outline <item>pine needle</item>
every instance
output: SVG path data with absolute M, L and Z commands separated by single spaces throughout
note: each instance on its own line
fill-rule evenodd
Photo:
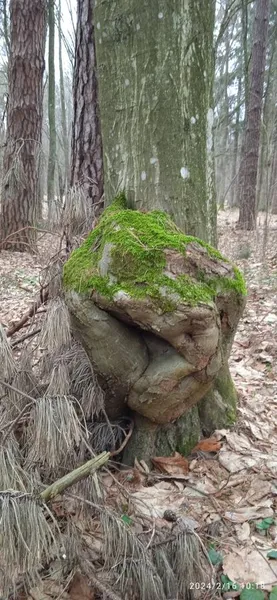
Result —
M 99 384 L 88 357 L 83 347 L 75 341 L 70 347 L 66 348 L 58 355 L 57 353 L 54 361 L 54 365 L 60 364 L 61 362 L 67 366 L 71 384 L 71 393 L 80 400 L 81 405 L 86 418 L 91 420 L 98 417 L 104 409 L 104 393 Z
M 47 473 L 58 474 L 63 467 L 69 468 L 69 464 L 75 466 L 76 460 L 76 451 L 84 435 L 81 423 L 76 412 L 74 405 L 75 399 L 67 396 L 44 396 L 36 401 L 30 415 L 30 422 L 27 428 L 26 436 L 27 452 L 27 463 L 36 463 L 45 468 Z
M 21 461 L 22 459 L 20 454 L 19 445 L 13 433 L 10 433 L 8 438 L 5 442 L 5 447 L 0 446 L 0 490 L 14 489 L 23 491 L 30 490 L 30 481 L 27 475 L 21 466 Z
M 51 375 L 50 381 L 46 393 L 47 396 L 53 396 L 57 395 L 62 396 L 68 396 L 70 391 L 70 384 L 69 373 L 67 367 L 64 363 L 65 362 L 61 362 L 54 366 Z
M 19 574 L 26 574 L 27 580 L 30 584 L 34 585 L 39 579 L 39 570 L 43 561 L 49 562 L 50 560 L 57 551 L 57 544 L 55 538 L 59 533 L 58 526 L 54 527 L 55 537 L 45 515 L 45 510 L 50 514 L 48 508 L 29 494 L 12 491 L 0 492 L 0 543 L 1 563 L 5 578 L 4 583 L 5 588 L 4 593 L 8 592 L 9 588 L 14 586 Z M 52 518 L 52 527 L 54 522 Z
M 69 313 L 65 303 L 61 298 L 58 297 L 50 301 L 46 317 L 41 334 L 40 342 L 43 347 L 47 348 L 48 352 L 54 352 L 61 349 L 64 346 L 69 345 L 71 340 L 70 321 Z
M 4 329 L 0 323 L 0 378 L 8 382 L 16 372 L 16 364 L 13 356 L 12 349 L 8 340 L 5 333 Z
M 118 574 L 116 584 L 120 586 L 121 593 L 125 595 L 128 589 L 128 594 L 134 598 L 138 593 L 140 600 L 166 600 L 161 579 L 158 574 L 149 556 L 145 547 L 139 539 L 134 534 L 130 527 L 123 522 L 118 516 L 111 511 L 105 508 L 101 513 L 100 518 L 103 530 L 105 568 L 111 569 Z

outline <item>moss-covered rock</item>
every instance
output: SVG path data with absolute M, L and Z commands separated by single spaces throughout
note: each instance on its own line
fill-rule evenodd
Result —
M 233 291 L 238 294 L 245 295 L 246 291 L 244 280 L 239 270 L 232 266 L 218 251 L 199 239 L 184 235 L 175 225 L 166 213 L 160 211 L 144 212 L 127 209 L 125 195 L 121 193 L 104 212 L 97 227 L 90 234 L 80 248 L 74 251 L 64 268 L 64 286 L 80 293 L 89 294 L 95 291 L 111 300 L 120 290 L 135 298 L 151 297 L 163 312 L 172 312 L 180 300 L 190 305 L 195 305 L 201 302 L 212 302 L 216 294 L 227 291 Z M 195 255 L 202 253 L 203 265 L 195 265 Z M 172 261 L 176 271 L 174 278 L 167 268 Z M 210 269 L 205 268 L 207 262 Z M 188 269 L 184 268 L 188 262 Z

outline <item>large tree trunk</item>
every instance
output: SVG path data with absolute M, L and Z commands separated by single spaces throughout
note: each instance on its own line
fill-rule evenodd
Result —
M 46 30 L 47 4 L 46 0 L 11 0 L 10 5 L 11 35 L 11 49 L 9 61 L 9 96 L 7 126 L 7 138 L 4 155 L 2 197 L 1 234 L 5 246 L 13 250 L 22 251 L 28 250 L 33 246 L 36 237 L 34 228 L 38 211 L 39 192 L 38 161 L 41 149 L 44 59 Z
M 212 92 L 214 72 L 213 35 L 215 2 L 206 3 L 204 9 L 202 0 L 186 3 L 180 0 L 149 1 L 145 0 L 119 0 L 115 2 L 97 2 L 95 7 L 96 39 L 100 97 L 105 166 L 105 197 L 108 204 L 119 189 L 124 189 L 136 208 L 163 209 L 170 213 L 177 224 L 190 234 L 215 242 L 216 206 L 215 201 L 212 152 L 213 141 L 212 136 L 213 113 Z
M 249 100 L 247 105 L 245 139 L 244 141 L 240 167 L 239 179 L 240 201 L 240 209 L 238 225 L 243 229 L 250 230 L 255 228 L 256 220 L 256 192 L 259 151 L 261 120 L 266 50 L 266 44 L 269 14 L 270 0 L 256 0 L 256 10 L 253 40 L 251 74 L 249 90 Z
M 71 156 L 71 187 L 77 187 L 81 189 L 88 207 L 99 207 L 103 193 L 102 144 L 98 100 L 98 88 L 96 72 L 96 59 L 94 39 L 93 8 L 94 0 L 78 0 L 77 7 L 77 23 L 75 49 L 75 59 L 73 83 L 73 95 L 74 107 Z

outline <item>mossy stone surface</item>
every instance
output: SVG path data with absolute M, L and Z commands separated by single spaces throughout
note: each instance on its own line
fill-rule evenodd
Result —
M 190 244 L 204 249 L 210 258 L 229 266 L 231 265 L 218 251 L 198 238 L 184 235 L 165 212 L 155 211 L 145 213 L 127 208 L 125 195 L 121 193 L 104 212 L 97 226 L 78 249 L 74 251 L 64 267 L 63 283 L 65 288 L 74 290 L 79 293 L 89 295 L 94 291 L 110 299 L 120 290 L 135 298 L 144 298 L 148 296 L 156 301 L 158 306 L 165 312 L 173 311 L 179 301 L 192 305 L 212 302 L 218 293 L 232 291 L 239 295 L 247 293 L 242 275 L 236 267 L 230 268 L 228 277 L 209 275 L 201 269 L 192 277 L 183 274 L 172 278 L 166 274 L 166 250 L 174 250 L 185 257 Z M 109 262 L 105 267 L 105 260 Z

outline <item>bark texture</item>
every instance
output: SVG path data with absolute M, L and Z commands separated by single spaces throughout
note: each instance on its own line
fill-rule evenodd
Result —
M 80 186 L 85 196 L 86 202 L 92 206 L 100 202 L 103 195 L 103 179 L 102 146 L 98 99 L 98 87 L 96 69 L 96 59 L 94 37 L 93 8 L 94 0 L 77 0 L 77 23 L 75 47 L 75 58 L 73 88 L 73 97 L 74 107 L 71 155 L 71 187 Z
M 49 40 L 48 47 L 48 114 L 49 136 L 49 148 L 48 163 L 47 186 L 48 218 L 52 221 L 55 215 L 54 207 L 55 199 L 55 177 L 56 155 L 56 104 L 55 81 L 55 4 L 54 0 L 48 0 L 48 36 Z
M 253 37 L 252 60 L 248 100 L 246 108 L 246 123 L 245 136 L 242 153 L 239 176 L 240 211 L 238 224 L 242 229 L 251 230 L 255 228 L 256 222 L 256 192 L 260 136 L 264 78 L 266 51 L 266 45 L 270 4 L 270 0 L 256 0 L 256 11 Z
M 11 0 L 10 5 L 11 39 L 11 49 L 9 59 L 9 97 L 7 121 L 7 138 L 4 155 L 3 170 L 1 228 L 1 235 L 4 246 L 17 251 L 28 251 L 35 241 L 35 230 L 31 228 L 36 224 L 39 198 L 38 163 L 41 147 L 44 60 L 47 14 L 47 0 Z
M 214 71 L 213 44 L 214 2 L 206 3 L 204 11 L 202 0 L 185 1 L 179 0 L 140 0 L 112 0 L 108 2 L 98 0 L 95 4 L 95 25 L 105 169 L 105 198 L 108 204 L 120 189 L 125 189 L 135 208 L 160 209 L 168 211 L 178 225 L 188 233 L 215 243 L 215 222 L 216 218 L 212 153 L 213 139 L 212 133 L 213 117 L 212 91 Z

